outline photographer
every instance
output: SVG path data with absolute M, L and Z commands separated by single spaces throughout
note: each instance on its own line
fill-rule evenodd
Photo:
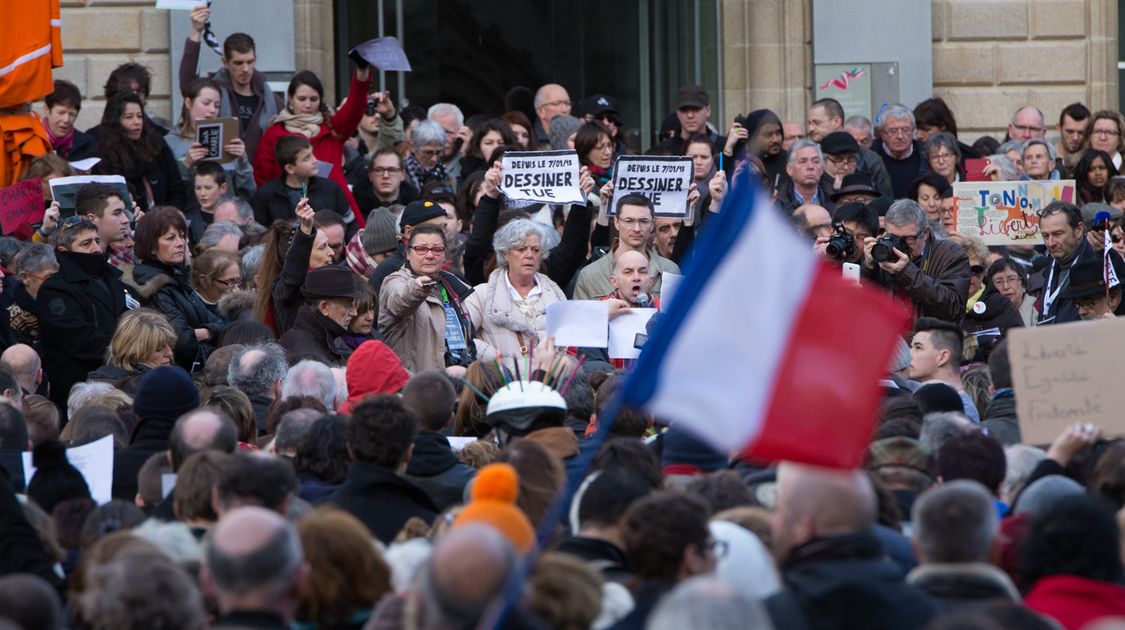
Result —
M 925 212 L 916 201 L 901 198 L 893 204 L 885 216 L 885 234 L 877 239 L 870 236 L 864 240 L 863 276 L 889 289 L 898 297 L 911 304 L 914 317 L 930 316 L 959 324 L 964 313 L 971 273 L 968 258 L 960 246 L 950 241 L 938 241 L 933 238 Z
M 813 249 L 821 256 L 841 262 L 860 264 L 864 261 L 865 248 L 862 244 L 878 233 L 878 215 L 874 209 L 861 203 L 849 202 L 838 207 L 835 215 L 833 233 L 826 236 L 817 236 Z

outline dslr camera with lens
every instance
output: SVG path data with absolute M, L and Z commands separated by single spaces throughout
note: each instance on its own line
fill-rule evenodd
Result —
M 838 223 L 833 225 L 834 230 L 834 234 L 830 236 L 825 250 L 827 255 L 838 260 L 846 260 L 855 254 L 856 248 L 856 242 L 853 236 L 847 233 L 842 224 Z
M 883 235 L 877 239 L 876 243 L 872 246 L 871 253 L 872 258 L 878 262 L 894 262 L 899 260 L 892 250 L 897 249 L 905 254 L 909 255 L 908 249 L 902 237 L 889 233 Z

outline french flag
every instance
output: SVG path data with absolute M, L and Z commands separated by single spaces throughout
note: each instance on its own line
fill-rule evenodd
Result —
M 819 259 L 806 239 L 802 238 L 756 186 L 748 170 L 736 171 L 734 185 L 718 216 L 712 217 L 685 269 L 685 277 L 647 343 L 623 389 L 624 403 L 648 408 L 659 419 L 676 422 L 722 452 L 741 451 L 745 456 L 767 460 L 787 460 L 840 468 L 859 467 L 871 436 L 892 349 L 909 322 L 907 313 L 882 292 L 857 286 L 843 278 L 840 268 Z

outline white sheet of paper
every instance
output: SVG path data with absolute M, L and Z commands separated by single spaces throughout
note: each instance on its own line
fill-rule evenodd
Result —
M 669 305 L 683 278 L 682 275 L 669 272 L 662 272 L 661 277 L 660 302 L 660 311 L 667 311 Z
M 92 157 L 82 160 L 70 162 L 71 167 L 78 171 L 89 171 L 97 164 L 101 161 L 101 158 L 96 157 Z
M 646 334 L 646 324 L 657 311 L 653 308 L 633 308 L 628 312 L 623 314 L 609 322 L 608 349 L 608 354 L 611 359 L 633 359 L 638 357 L 641 351 L 634 347 L 637 334 Z
M 163 473 L 161 476 L 161 490 L 162 498 L 167 498 L 174 490 L 178 476 L 174 473 Z
M 171 10 L 191 10 L 198 6 L 205 4 L 202 0 L 156 0 L 156 9 Z
M 546 335 L 555 338 L 556 347 L 577 347 L 604 348 L 608 346 L 609 319 L 608 314 L 608 302 L 600 300 L 572 300 L 551 303 L 546 308 Z
M 331 163 L 325 161 L 317 160 L 317 176 L 323 178 L 328 178 L 333 166 Z
M 93 499 L 100 505 L 107 503 L 112 499 L 112 490 L 114 455 L 112 434 L 85 445 L 66 449 L 66 455 L 69 462 L 82 474 L 88 485 Z M 26 484 L 30 484 L 35 472 L 32 461 L 32 453 L 26 451 L 23 455 L 23 464 Z
M 447 439 L 450 444 L 452 452 L 458 452 L 464 449 L 466 445 L 467 445 L 478 440 L 478 438 L 470 436 L 465 437 L 459 436 L 447 436 Z

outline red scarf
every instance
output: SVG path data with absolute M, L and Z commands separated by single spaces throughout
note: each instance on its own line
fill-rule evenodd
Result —
M 43 126 L 45 130 L 53 148 L 61 157 L 66 158 L 72 150 L 75 136 L 75 130 L 73 129 L 66 135 L 61 137 L 55 136 L 48 125 L 44 124 Z

